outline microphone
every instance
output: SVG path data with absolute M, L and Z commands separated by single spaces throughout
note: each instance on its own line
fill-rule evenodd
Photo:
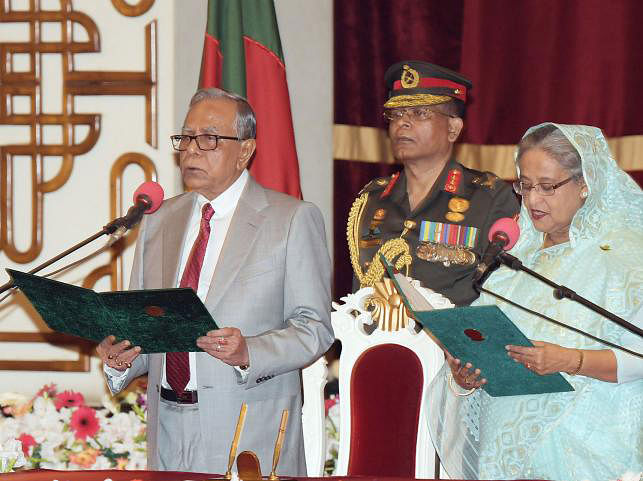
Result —
M 488 236 L 490 242 L 483 254 L 481 261 L 476 268 L 473 275 L 473 282 L 474 286 L 480 286 L 485 281 L 487 276 L 499 265 L 498 257 L 502 252 L 511 249 L 516 243 L 520 235 L 520 229 L 517 223 L 512 217 L 499 218 L 491 227 Z
M 111 245 L 123 236 L 126 232 L 139 223 L 143 215 L 155 212 L 162 204 L 164 197 L 164 192 L 160 184 L 152 181 L 148 181 L 140 185 L 134 193 L 133 198 L 134 203 L 125 215 L 114 220 L 105 226 L 106 230 L 111 233 L 109 245 Z

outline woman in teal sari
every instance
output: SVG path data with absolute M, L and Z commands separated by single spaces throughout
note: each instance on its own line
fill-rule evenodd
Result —
M 485 293 L 473 304 L 478 305 L 497 304 L 534 344 L 531 348 L 508 346 L 508 356 L 540 375 L 559 372 L 574 386 L 574 392 L 492 398 L 482 388 L 484 374 L 451 358 L 432 383 L 433 409 L 431 428 L 433 440 L 450 478 L 509 479 L 603 480 L 616 479 L 626 471 L 643 472 L 643 379 L 637 379 L 622 366 L 639 366 L 640 358 L 621 362 L 624 355 L 591 339 L 530 314 Z M 523 195 L 519 240 L 510 253 L 536 272 L 576 291 L 580 295 L 623 318 L 633 320 L 643 304 L 643 192 L 616 164 L 600 130 L 595 127 L 543 124 L 528 130 L 518 147 L 516 191 Z M 546 315 L 622 346 L 641 346 L 637 336 L 571 300 L 554 300 L 551 288 L 521 272 L 502 267 L 489 277 L 484 288 Z

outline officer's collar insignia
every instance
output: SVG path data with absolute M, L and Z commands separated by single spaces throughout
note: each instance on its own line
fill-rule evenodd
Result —
M 380 199 L 386 198 L 389 194 L 390 195 L 391 191 L 395 185 L 400 176 L 400 172 L 396 172 L 396 173 L 392 175 L 389 183 L 385 190 L 380 194 Z
M 445 184 L 443 189 L 448 192 L 453 193 L 457 192 L 459 186 L 462 179 L 462 171 L 454 168 L 449 171 L 446 179 Z

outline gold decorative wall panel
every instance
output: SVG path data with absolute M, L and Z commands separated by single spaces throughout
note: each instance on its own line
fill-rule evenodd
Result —
M 143 70 L 81 70 L 76 67 L 76 56 L 101 53 L 101 33 L 95 20 L 85 13 L 75 10 L 72 0 L 58 0 L 53 10 L 51 1 L 46 4 L 48 9 L 41 8 L 41 0 L 21 0 L 19 7 L 12 4 L 12 0 L 0 0 L 0 26 L 20 26 L 28 34 L 19 41 L 1 41 L 0 46 L 0 126 L 18 126 L 28 133 L 26 143 L 13 141 L 0 146 L 0 250 L 13 262 L 23 264 L 36 260 L 42 252 L 47 233 L 43 231 L 43 206 L 46 195 L 59 189 L 72 177 L 77 157 L 90 152 L 101 136 L 101 113 L 77 113 L 75 98 L 82 96 L 139 96 L 145 99 L 145 142 L 156 150 L 158 141 L 157 56 L 157 23 L 155 19 L 146 24 L 143 32 L 145 61 Z M 0 370 L 73 371 L 89 371 L 94 344 L 53 332 L 0 332 L 0 342 L 47 343 L 72 349 L 79 354 L 76 360 L 0 360 Z M 131 202 L 131 193 L 124 191 L 124 171 L 130 166 L 141 170 L 146 180 L 157 180 L 156 167 L 145 154 L 128 152 L 121 155 L 111 164 L 109 197 L 110 219 L 124 214 Z M 135 241 L 137 231 L 133 230 L 109 248 L 111 254 L 107 264 L 96 268 L 83 280 L 83 286 L 92 288 L 100 278 L 109 276 L 111 290 L 123 289 L 123 265 L 122 252 Z M 19 211 L 24 217 L 24 206 L 17 205 L 16 189 L 25 185 L 31 190 L 26 197 L 31 200 L 30 235 L 26 248 L 17 248 L 16 221 Z M 124 21 L 145 14 L 154 5 L 154 0 L 141 0 L 137 3 L 123 0 L 112 0 L 111 5 Z M 48 111 L 42 97 L 51 76 L 61 78 L 60 97 L 60 111 Z M 44 69 L 44 55 L 59 57 L 60 72 Z M 54 126 L 63 133 L 53 142 L 45 133 Z M 56 172 L 46 178 L 44 173 L 54 160 L 59 162 Z M 59 35 L 54 40 L 44 33 L 52 24 Z M 29 180 L 17 178 L 17 171 L 26 172 L 21 162 L 27 164 Z M 77 2 L 76 6 L 83 8 L 83 2 Z
M 119 157 L 112 166 L 110 174 L 110 218 L 112 219 L 125 214 L 129 206 L 130 199 L 126 197 L 126 193 L 123 190 L 123 178 L 125 169 L 130 166 L 137 166 L 143 171 L 146 181 L 157 181 L 157 176 L 155 166 L 147 156 L 139 153 L 126 153 Z M 135 228 L 110 247 L 110 262 L 93 270 L 84 280 L 83 287 L 92 288 L 101 277 L 109 276 L 111 290 L 121 290 L 125 288 L 123 278 L 124 272 L 123 259 L 121 255 L 124 250 L 135 242 L 139 228 Z
M 0 146 L 0 249 L 15 263 L 26 263 L 35 260 L 41 252 L 44 239 L 43 224 L 43 205 L 45 194 L 57 190 L 67 182 L 72 172 L 75 157 L 86 153 L 94 147 L 100 135 L 100 113 L 76 113 L 74 107 L 75 96 L 114 95 L 141 96 L 145 98 L 146 142 L 153 147 L 157 147 L 157 47 L 156 20 L 145 26 L 145 71 L 80 71 L 74 67 L 74 56 L 100 52 L 100 33 L 95 22 L 87 15 L 73 9 L 71 0 L 60 0 L 60 10 L 40 10 L 38 0 L 29 0 L 29 10 L 11 10 L 11 2 L 5 0 L 0 3 L 0 23 L 15 23 L 28 26 L 29 40 L 22 42 L 3 42 L 0 47 L 0 125 L 23 126 L 29 128 L 29 143 L 4 145 Z M 16 209 L 14 198 L 14 178 L 15 162 L 26 162 L 30 163 L 32 214 L 30 246 L 20 251 L 14 240 L 14 217 Z M 45 79 L 42 67 L 43 54 L 60 54 L 62 69 L 62 111 L 54 113 L 44 111 L 41 92 Z M 43 171 L 49 156 L 63 158 L 58 173 L 48 180 L 44 180 Z M 41 37 L 42 28 L 45 23 L 59 25 L 60 41 L 48 41 Z M 45 142 L 44 128 L 56 125 L 62 129 L 62 139 L 60 143 Z M 87 41 L 78 41 L 74 32 L 75 28 L 83 28 Z M 140 12 L 147 11 L 153 2 L 143 1 L 136 6 Z M 27 58 L 27 69 L 18 68 L 21 59 Z M 88 131 L 83 138 L 78 138 L 81 125 Z M 113 2 L 119 11 L 131 11 L 122 7 L 121 2 Z M 28 99 L 28 109 L 20 108 L 21 100 Z

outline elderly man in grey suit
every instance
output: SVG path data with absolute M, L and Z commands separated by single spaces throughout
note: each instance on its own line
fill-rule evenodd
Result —
M 138 376 L 148 373 L 148 469 L 225 473 L 229 450 L 242 403 L 249 405 L 238 451 L 251 450 L 258 455 L 263 473 L 270 472 L 273 448 L 283 409 L 290 413 L 278 471 L 289 476 L 306 474 L 302 434 L 300 369 L 318 359 L 334 341 L 330 321 L 330 265 L 322 216 L 316 206 L 259 186 L 245 170 L 255 150 L 256 120 L 247 100 L 219 89 L 199 90 L 191 100 L 181 135 L 171 136 L 175 149 L 179 151 L 182 177 L 189 192 L 165 201 L 158 211 L 145 217 L 140 229 L 130 283 L 130 289 L 193 287 L 220 327 L 194 341 L 205 352 L 145 354 L 125 340 L 117 343 L 112 335 L 101 342 L 97 350 L 105 365 L 104 369 L 111 390 L 116 393 Z

